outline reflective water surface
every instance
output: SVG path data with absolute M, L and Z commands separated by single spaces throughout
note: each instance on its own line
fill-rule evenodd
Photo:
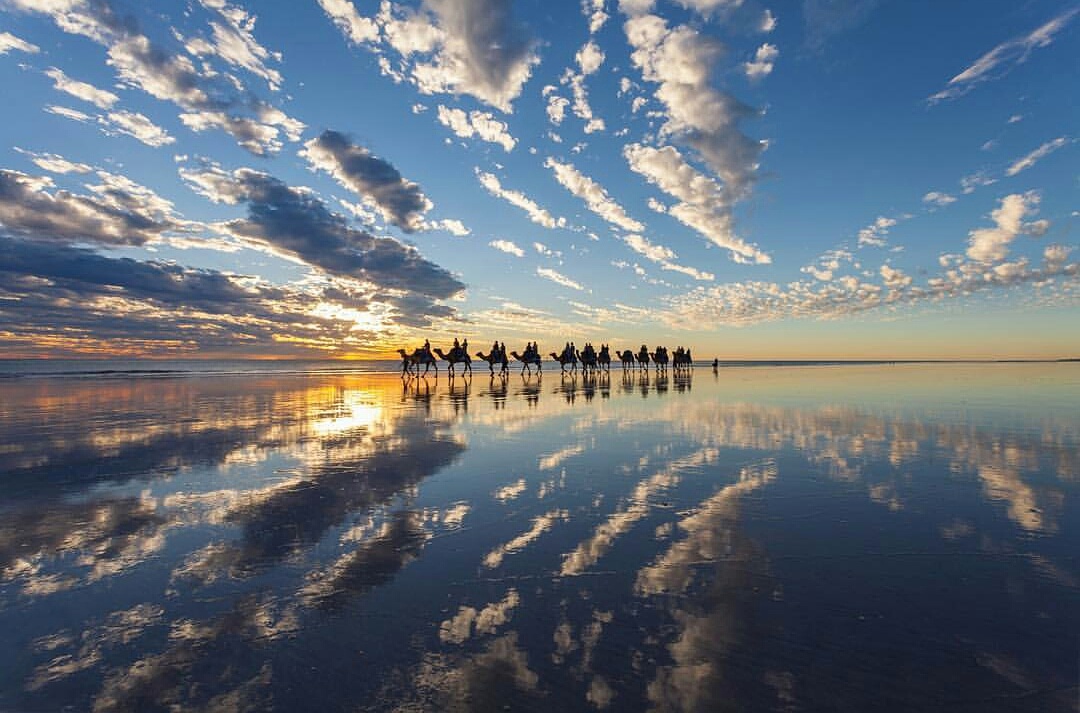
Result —
M 1076 711 L 1080 601 L 1080 364 L 701 369 L 689 376 L 524 377 L 405 381 L 396 376 L 333 373 L 101 379 L 10 379 L 0 387 L 0 710 L 188 711 L 301 710 Z

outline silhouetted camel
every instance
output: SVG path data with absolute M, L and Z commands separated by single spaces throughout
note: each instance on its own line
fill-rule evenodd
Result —
M 438 348 L 433 349 L 434 353 L 438 355 L 441 359 L 446 360 L 449 364 L 449 374 L 454 377 L 454 369 L 457 364 L 464 364 L 465 370 L 471 373 L 471 360 L 468 354 L 464 350 L 459 347 L 451 350 L 450 354 L 445 354 Z
M 500 367 L 500 373 L 506 373 L 508 370 L 508 365 L 501 354 L 493 352 L 489 355 L 486 355 L 481 352 L 477 352 L 476 356 L 489 364 L 489 369 L 492 375 L 494 375 L 494 368 L 497 363 Z
M 622 364 L 624 371 L 629 367 L 634 367 L 635 359 L 633 352 L 628 349 L 621 352 L 615 351 Z
M 538 373 L 542 373 L 542 361 L 538 354 L 525 357 L 521 356 L 515 351 L 511 351 L 510 354 L 515 360 L 522 362 L 523 366 L 521 371 L 523 372 L 528 368 L 530 375 L 532 372 L 532 366 L 536 365 Z
M 417 348 L 412 354 L 407 354 L 404 349 L 399 349 L 395 350 L 402 356 L 402 361 L 403 373 L 411 373 L 414 366 L 418 372 L 418 366 L 423 363 L 426 367 L 424 372 L 424 376 L 433 365 L 438 375 L 438 369 L 437 362 L 433 356 L 421 348 Z
M 603 344 L 597 356 L 597 363 L 599 367 L 606 371 L 609 371 L 611 362 L 611 357 L 609 347 L 607 344 Z
M 641 350 L 635 357 L 637 364 L 639 368 L 647 370 L 650 359 L 649 353 L 645 350 Z
M 571 365 L 571 371 L 576 371 L 577 367 L 577 357 L 575 354 L 565 355 L 558 355 L 552 351 L 550 355 L 552 359 L 560 363 L 562 371 L 565 372 L 567 363 Z

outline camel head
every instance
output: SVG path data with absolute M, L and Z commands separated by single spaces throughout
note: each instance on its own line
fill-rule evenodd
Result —
M 432 351 L 436 354 L 441 358 L 444 359 L 448 359 L 448 358 L 443 352 L 440 348 L 434 348 Z

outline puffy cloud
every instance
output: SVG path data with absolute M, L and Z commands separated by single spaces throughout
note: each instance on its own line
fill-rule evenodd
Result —
M 943 207 L 955 202 L 957 200 L 953 195 L 941 192 L 933 191 L 925 194 L 922 199 L 924 203 L 938 207 Z
M 60 155 L 48 153 L 36 153 L 17 148 L 16 151 L 28 155 L 33 163 L 43 170 L 53 173 L 63 174 L 74 173 L 82 174 L 89 173 L 93 168 L 86 164 L 71 161 Z
M 536 274 L 559 285 L 580 291 L 584 291 L 585 287 L 579 283 L 552 269 L 548 268 L 537 268 Z
M 987 186 L 996 183 L 996 179 L 990 177 L 984 172 L 980 171 L 961 178 L 960 182 L 963 194 L 967 195 L 972 193 L 979 188 Z
M 219 128 L 233 135 L 242 146 L 258 154 L 270 153 L 280 149 L 279 130 L 295 141 L 304 127 L 302 123 L 250 95 L 208 67 L 197 68 L 187 56 L 171 53 L 144 36 L 134 16 L 119 14 L 108 0 L 69 0 L 44 4 L 30 0 L 10 0 L 19 9 L 49 15 L 61 30 L 86 37 L 106 48 L 108 64 L 115 69 L 121 82 L 144 91 L 154 97 L 174 104 L 187 112 L 179 117 L 192 129 Z M 236 32 L 249 33 L 252 20 L 243 11 L 216 0 L 208 0 L 207 6 L 221 12 L 223 19 L 233 24 Z M 247 62 L 238 48 L 245 41 L 236 34 L 225 51 L 233 61 Z
M 561 162 L 549 157 L 544 165 L 552 170 L 559 183 L 576 196 L 584 200 L 589 209 L 606 221 L 615 226 L 628 231 L 640 231 L 644 229 L 644 225 L 628 216 L 623 208 L 609 196 L 602 186 L 580 172 L 571 164 Z
M 524 250 L 511 241 L 499 239 L 489 242 L 490 246 L 496 249 L 520 258 L 525 256 Z
M 1078 12 L 1080 8 L 1072 7 L 1025 35 L 1011 39 L 995 47 L 979 58 L 970 66 L 949 80 L 945 88 L 929 97 L 927 101 L 932 105 L 944 100 L 956 98 L 967 93 L 980 83 L 994 79 L 1000 66 L 1006 71 L 1011 65 L 1023 63 L 1034 49 L 1049 46 L 1053 41 L 1056 34 L 1063 30 Z
M 109 109 L 120 99 L 117 95 L 106 90 L 100 89 L 88 83 L 75 80 L 70 78 L 61 70 L 55 67 L 50 67 L 44 73 L 54 81 L 54 88 L 82 100 L 93 104 L 102 109 Z
M 431 229 L 440 229 L 448 232 L 457 237 L 463 237 L 471 234 L 471 230 L 461 221 L 457 219 L 443 219 L 438 221 L 434 221 L 424 226 Z
M 586 44 L 581 47 L 575 55 L 575 59 L 579 66 L 581 73 L 587 76 L 597 71 L 600 67 L 605 59 L 605 55 L 596 42 L 590 39 Z
M 379 26 L 373 19 L 361 16 L 350 0 L 318 0 L 319 5 L 351 42 L 358 44 L 377 41 L 379 37 Z
M 448 298 L 461 291 L 465 286 L 444 269 L 424 259 L 416 249 L 391 238 L 375 236 L 349 226 L 341 215 L 332 212 L 308 189 L 291 187 L 266 173 L 244 168 L 229 173 L 211 165 L 200 170 L 181 169 L 181 174 L 196 191 L 215 201 L 229 204 L 248 203 L 248 218 L 229 221 L 223 225 L 233 235 L 251 245 L 262 247 L 320 269 L 329 275 L 352 278 L 376 287 L 433 298 Z M 433 302 L 430 307 L 440 312 Z
M 742 119 L 757 115 L 757 112 L 729 95 L 714 88 L 711 83 L 712 69 L 722 50 L 720 43 L 687 26 L 669 29 L 665 20 L 651 14 L 631 18 L 625 25 L 627 36 L 633 49 L 631 58 L 646 80 L 659 84 L 655 95 L 667 108 L 667 120 L 662 131 L 680 138 L 698 151 L 712 170 L 721 178 L 729 203 L 747 195 L 753 182 L 759 155 L 765 146 L 764 142 L 748 138 L 738 127 Z
M 546 109 L 547 114 L 549 119 L 553 124 L 557 125 L 561 124 L 565 117 L 565 111 L 570 102 L 568 99 L 553 94 L 548 97 L 548 103 Z
M 438 110 L 438 120 L 453 131 L 458 137 L 469 138 L 476 136 L 485 141 L 501 145 L 505 151 L 510 152 L 516 144 L 516 139 L 509 133 L 507 124 L 495 118 L 490 112 L 474 111 L 467 113 L 463 110 L 439 105 Z
M 752 81 L 760 79 L 771 73 L 774 67 L 775 61 L 779 55 L 779 51 L 776 46 L 768 43 L 764 43 L 757 49 L 753 60 L 743 64 L 746 77 Z
M 489 193 L 506 201 L 525 211 L 532 221 L 547 228 L 565 227 L 567 221 L 562 217 L 556 218 L 548 211 L 537 204 L 522 192 L 503 188 L 498 178 L 494 175 L 477 169 L 476 173 L 481 184 Z
M 651 183 L 681 202 L 669 208 L 669 213 L 681 222 L 695 230 L 715 244 L 730 251 L 734 260 L 742 262 L 769 263 L 772 259 L 756 247 L 738 238 L 734 233 L 729 194 L 713 180 L 699 172 L 688 164 L 676 148 L 669 146 L 659 149 L 638 144 L 629 144 L 623 150 L 632 170 L 642 175 Z
M 102 183 L 91 187 L 94 196 L 76 195 L 64 190 L 47 191 L 53 184 L 49 178 L 31 176 L 20 172 L 0 169 L 0 228 L 5 233 L 44 242 L 77 243 L 94 243 L 106 246 L 139 245 L 159 240 L 164 233 L 182 227 L 172 215 L 171 205 L 148 189 L 122 177 L 99 171 Z
M 762 14 L 757 29 L 763 33 L 768 33 L 773 31 L 777 27 L 778 21 L 777 19 L 769 9 L 765 9 Z
M 339 183 L 379 210 L 385 219 L 407 232 L 413 232 L 423 226 L 424 215 L 432 208 L 432 204 L 423 193 L 418 185 L 405 179 L 392 164 L 371 154 L 369 150 L 350 141 L 348 137 L 336 131 L 326 130 L 321 135 L 306 142 L 300 153 L 313 168 L 325 171 L 335 178 Z
M 692 267 L 680 265 L 671 261 L 678 256 L 673 250 L 664 246 L 651 243 L 647 238 L 636 234 L 629 234 L 622 238 L 631 249 L 658 264 L 665 270 L 677 272 L 688 276 L 700 281 L 711 281 L 715 279 L 715 275 Z
M 145 116 L 137 112 L 122 110 L 109 113 L 103 117 L 98 116 L 98 121 L 106 133 L 118 133 L 130 136 L 149 146 L 158 147 L 174 143 L 176 139 Z
M 1006 175 L 1011 177 L 1032 166 L 1039 160 L 1067 144 L 1068 140 L 1064 137 L 1059 137 L 1042 145 L 1028 154 L 1014 162 L 1006 171 Z
M 0 55 L 3 55 L 13 50 L 20 51 L 26 53 L 35 54 L 39 52 L 40 48 L 32 43 L 26 41 L 8 32 L 0 32 Z
M 187 43 L 187 49 L 196 56 L 202 57 L 213 55 L 234 66 L 242 68 L 265 80 L 272 90 L 279 90 L 282 80 L 280 72 L 267 66 L 269 60 L 281 61 L 281 54 L 274 53 L 259 44 L 252 34 L 256 18 L 241 7 L 229 4 L 223 0 L 199 0 L 204 7 L 215 12 L 219 19 L 210 23 L 212 34 L 210 41 L 196 39 Z
M 973 230 L 969 233 L 969 244 L 966 255 L 971 259 L 983 263 L 995 262 L 1004 259 L 1008 253 L 1008 245 L 1021 234 L 1035 232 L 1045 232 L 1046 223 L 1042 221 L 1024 223 L 1023 218 L 1036 211 L 1041 197 L 1035 191 L 1023 194 L 1010 194 L 1002 199 L 998 208 L 992 211 L 990 216 L 996 226 L 990 228 L 981 228 Z
M 897 219 L 884 216 L 879 216 L 872 224 L 860 230 L 858 234 L 858 247 L 868 246 L 881 247 L 887 244 L 886 237 L 890 229 L 898 223 Z

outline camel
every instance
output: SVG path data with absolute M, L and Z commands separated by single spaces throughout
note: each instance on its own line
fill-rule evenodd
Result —
M 552 351 L 550 355 L 552 359 L 560 363 L 561 369 L 565 373 L 567 364 L 571 364 L 571 371 L 576 371 L 577 367 L 577 354 L 572 354 L 568 356 L 564 355 L 558 355 Z
M 628 368 L 634 366 L 635 360 L 634 353 L 628 349 L 622 352 L 616 351 L 616 355 L 621 361 L 624 371 Z
M 650 359 L 649 353 L 643 349 L 635 356 L 637 363 L 639 368 L 647 370 Z
M 655 366 L 657 371 L 666 370 L 669 362 L 669 358 L 666 350 L 661 347 L 657 347 L 657 351 L 649 354 Z
M 610 371 L 611 357 L 609 347 L 607 344 L 603 344 L 597 356 L 597 365 L 602 369 L 606 371 Z
M 532 373 L 532 366 L 536 365 L 538 373 L 542 373 L 542 360 L 538 354 L 526 356 L 521 356 L 515 351 L 511 351 L 510 354 L 515 360 L 522 362 L 523 366 L 521 370 L 523 374 L 525 370 L 528 369 L 530 374 Z
M 488 355 L 483 354 L 483 352 L 477 352 L 476 356 L 489 364 L 489 369 L 492 375 L 494 375 L 494 368 L 496 364 L 500 364 L 500 374 L 504 374 L 508 372 L 508 363 L 500 353 L 494 351 Z
M 412 354 L 407 354 L 404 349 L 399 349 L 395 350 L 402 356 L 402 362 L 403 374 L 412 372 L 414 368 L 418 371 L 419 364 L 425 364 L 424 376 L 431 367 L 435 367 L 436 374 L 438 374 L 438 367 L 437 362 L 433 356 L 421 348 L 417 348 Z
M 449 372 L 450 376 L 454 376 L 454 369 L 457 364 L 464 364 L 464 369 L 471 374 L 471 360 L 468 354 L 459 348 L 454 349 L 448 354 L 444 354 L 440 348 L 432 349 L 440 358 L 449 362 Z
M 582 367 L 582 372 L 585 373 L 590 370 L 596 370 L 598 365 L 598 359 L 597 354 L 594 352 L 587 354 L 583 352 L 579 355 Z

